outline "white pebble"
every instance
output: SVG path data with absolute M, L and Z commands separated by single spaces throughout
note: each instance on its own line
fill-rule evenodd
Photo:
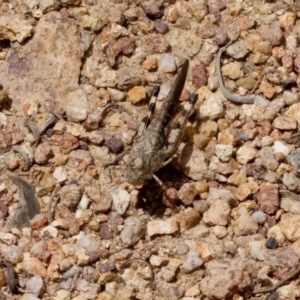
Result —
M 189 273 L 195 270 L 200 267 L 203 263 L 202 259 L 199 257 L 199 253 L 195 251 L 191 251 L 187 254 L 185 262 L 182 265 L 182 269 L 187 273 Z
M 274 149 L 273 153 L 275 154 L 276 153 L 281 153 L 285 155 L 285 156 L 289 155 L 290 151 L 288 147 L 281 142 L 279 141 L 275 141 L 274 144 L 273 149 Z
M 259 210 L 257 211 L 256 211 L 252 214 L 252 218 L 253 218 L 260 224 L 264 224 L 266 220 L 267 217 L 265 213 Z

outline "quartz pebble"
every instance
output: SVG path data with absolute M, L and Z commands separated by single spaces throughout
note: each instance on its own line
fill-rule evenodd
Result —
M 184 272 L 189 273 L 199 268 L 203 263 L 203 261 L 199 257 L 199 253 L 195 251 L 191 251 L 187 253 L 186 259 L 182 265 L 182 268 Z
M 112 199 L 113 207 L 119 214 L 123 215 L 126 211 L 130 203 L 130 197 L 129 193 L 125 190 L 119 187 L 112 187 L 107 191 L 110 196 Z
M 179 229 L 177 221 L 174 219 L 170 219 L 165 221 L 161 220 L 157 220 L 149 221 L 147 225 L 147 233 L 150 237 L 151 236 L 158 234 L 171 234 L 177 232 Z

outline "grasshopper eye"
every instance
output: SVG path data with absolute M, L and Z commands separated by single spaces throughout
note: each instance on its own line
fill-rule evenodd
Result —
M 134 164 L 135 168 L 140 169 L 142 169 L 143 165 L 142 159 L 138 158 L 137 157 L 134 161 Z

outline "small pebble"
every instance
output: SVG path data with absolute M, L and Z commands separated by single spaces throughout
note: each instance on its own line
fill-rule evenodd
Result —
M 267 216 L 265 213 L 259 210 L 257 211 L 256 211 L 252 214 L 252 218 L 254 218 L 258 223 L 259 224 L 264 224 L 266 220 Z
M 182 270 L 187 273 L 189 273 L 197 269 L 202 266 L 203 262 L 201 258 L 199 257 L 199 253 L 195 251 L 191 251 L 187 253 L 186 259 L 182 265 Z
M 266 243 L 266 247 L 269 249 L 276 249 L 278 247 L 278 243 L 274 237 L 270 237 L 267 241 Z

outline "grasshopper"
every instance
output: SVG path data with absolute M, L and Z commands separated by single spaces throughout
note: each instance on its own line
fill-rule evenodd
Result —
M 185 103 L 181 114 L 174 127 L 170 129 L 172 119 L 186 80 L 189 64 L 189 60 L 185 59 L 182 64 L 181 68 L 167 96 L 158 112 L 150 123 L 150 120 L 154 110 L 159 90 L 159 86 L 154 86 L 152 95 L 149 104 L 149 110 L 147 115 L 141 124 L 130 153 L 124 156 L 123 160 L 125 164 L 125 168 L 124 175 L 128 183 L 135 185 L 142 185 L 144 181 L 153 178 L 157 181 L 162 188 L 165 189 L 164 185 L 154 173 L 164 166 L 171 162 L 176 151 L 181 141 L 188 118 L 197 100 L 197 93 L 190 94 L 189 100 Z

